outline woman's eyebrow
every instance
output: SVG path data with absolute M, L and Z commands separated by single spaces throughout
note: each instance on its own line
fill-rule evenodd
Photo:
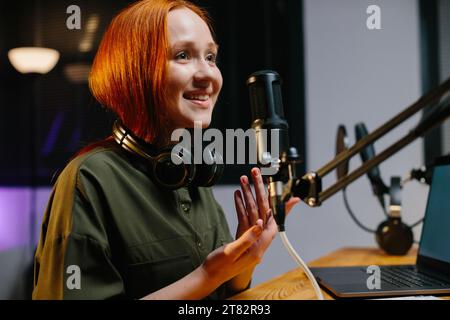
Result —
M 196 43 L 192 41 L 179 41 L 172 45 L 171 49 L 174 51 L 178 49 L 185 48 L 190 48 L 195 47 Z M 219 49 L 219 45 L 217 43 L 213 42 L 209 42 L 207 45 L 209 49 L 213 49 L 217 50 Z

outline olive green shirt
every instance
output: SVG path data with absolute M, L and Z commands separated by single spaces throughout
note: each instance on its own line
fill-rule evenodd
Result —
M 210 188 L 193 187 L 170 190 L 159 187 L 153 183 L 147 164 L 122 150 L 119 146 L 98 147 L 72 160 L 61 173 L 54 186 L 43 220 L 41 234 L 35 257 L 33 299 L 102 299 L 115 298 L 138 299 L 178 280 L 191 272 L 202 263 L 211 251 L 233 240 L 221 207 L 214 198 Z M 225 298 L 227 294 L 223 285 L 208 298 Z

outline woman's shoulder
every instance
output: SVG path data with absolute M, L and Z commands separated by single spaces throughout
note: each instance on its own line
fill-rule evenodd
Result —
M 82 176 L 90 175 L 99 177 L 108 175 L 114 167 L 122 167 L 127 161 L 124 157 L 123 153 L 117 145 L 113 142 L 105 141 L 105 143 L 99 144 L 85 151 L 78 154 L 68 162 L 68 163 L 59 174 L 56 182 L 67 179 L 79 178 L 80 174 Z
M 119 147 L 112 144 L 109 145 L 99 146 L 87 152 L 77 156 L 69 162 L 68 166 L 72 166 L 76 167 L 80 169 L 87 169 L 94 168 L 99 169 L 104 168 L 109 164 L 115 163 L 119 161 L 126 161 L 123 157 L 122 152 Z

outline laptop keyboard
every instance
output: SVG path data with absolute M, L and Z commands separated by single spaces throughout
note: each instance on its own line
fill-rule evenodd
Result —
M 390 266 L 388 267 L 381 267 L 381 280 L 396 286 L 399 287 L 409 287 L 413 288 L 420 287 L 450 287 L 450 283 L 447 281 L 425 273 L 419 271 L 416 267 L 412 266 Z

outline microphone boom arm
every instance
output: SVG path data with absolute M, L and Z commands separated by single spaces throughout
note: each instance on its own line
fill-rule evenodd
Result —
M 404 136 L 373 158 L 369 160 L 353 171 L 340 179 L 328 188 L 322 191 L 322 178 L 365 148 L 379 139 L 422 109 L 434 103 L 450 91 L 450 78 L 443 83 L 423 96 L 413 104 L 371 133 L 357 142 L 347 150 L 340 153 L 332 160 L 315 172 L 310 172 L 286 185 L 287 189 L 285 192 L 298 197 L 307 204 L 312 207 L 320 206 L 321 203 L 339 191 L 406 146 L 419 137 L 423 136 L 427 132 L 434 127 L 445 121 L 450 115 L 450 96 L 447 96 L 444 101 L 440 103 L 437 109 L 421 120 L 417 126 Z

